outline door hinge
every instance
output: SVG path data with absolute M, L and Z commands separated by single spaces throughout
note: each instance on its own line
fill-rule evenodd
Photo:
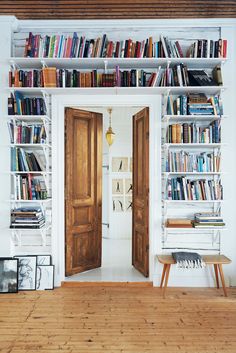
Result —
M 149 245 L 146 245 L 146 252 L 150 251 L 149 250 Z

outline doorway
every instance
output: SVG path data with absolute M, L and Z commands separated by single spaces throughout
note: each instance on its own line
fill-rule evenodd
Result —
M 104 233 L 102 224 L 104 220 L 102 216 L 102 176 L 105 165 L 102 156 L 102 137 L 106 131 L 102 133 L 103 115 L 99 112 L 81 109 L 67 108 L 65 112 L 65 232 L 66 276 L 72 276 L 90 270 L 99 268 L 103 266 L 102 255 L 102 249 L 106 248 L 106 239 L 101 239 Z M 139 277 L 144 279 L 149 276 L 149 108 L 141 109 L 129 118 L 132 123 L 132 137 L 133 143 L 132 154 L 130 159 L 133 178 L 131 183 L 134 193 L 123 199 L 122 208 L 126 208 L 128 199 L 132 207 L 132 266 L 143 275 Z M 123 183 L 121 187 L 126 188 L 125 182 L 118 178 L 113 181 L 118 185 L 118 192 L 121 188 L 120 181 Z M 119 206 L 118 197 L 114 197 L 114 201 L 118 202 L 113 208 Z M 108 166 L 112 168 L 111 159 Z M 129 162 L 123 159 L 124 164 Z M 125 248 L 119 250 L 124 252 Z

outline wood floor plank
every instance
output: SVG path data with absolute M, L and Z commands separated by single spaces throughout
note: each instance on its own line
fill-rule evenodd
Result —
M 53 291 L 31 292 L 21 292 L 11 295 L 1 295 L 0 300 L 0 353 L 126 353 L 219 353 L 236 353 L 236 289 L 229 289 L 227 299 L 219 290 L 202 288 L 197 289 L 169 288 L 166 299 L 162 298 L 161 289 L 147 286 L 109 286 L 87 285 L 71 288 L 67 287 L 59 288 Z

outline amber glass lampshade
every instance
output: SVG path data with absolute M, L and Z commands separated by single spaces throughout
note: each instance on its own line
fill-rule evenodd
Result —
M 109 146 L 111 146 L 113 144 L 114 140 L 115 134 L 112 129 L 111 124 L 111 118 L 112 108 L 110 108 L 108 109 L 109 115 L 109 127 L 107 131 L 105 137 L 106 135 L 106 139 Z

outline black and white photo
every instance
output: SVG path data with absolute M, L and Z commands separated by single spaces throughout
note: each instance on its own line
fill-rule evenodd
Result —
M 18 291 L 18 260 L 14 258 L 0 258 L 0 293 L 17 293 Z

